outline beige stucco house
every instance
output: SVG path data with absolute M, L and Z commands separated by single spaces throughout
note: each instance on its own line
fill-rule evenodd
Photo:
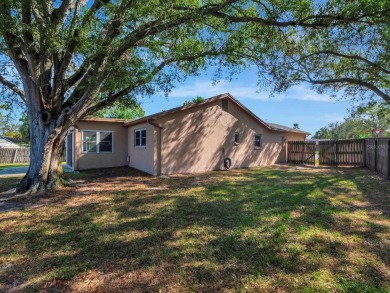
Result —
M 264 122 L 233 97 L 229 94 L 222 94 L 197 103 L 172 109 L 132 121 L 127 121 L 119 119 L 111 119 L 91 118 L 78 121 L 70 131 L 66 141 L 66 157 L 67 163 L 72 169 L 77 170 L 123 166 L 130 166 L 153 175 L 196 172 L 227 169 L 225 167 L 242 168 L 286 162 L 286 141 L 305 140 L 309 133 L 280 125 Z

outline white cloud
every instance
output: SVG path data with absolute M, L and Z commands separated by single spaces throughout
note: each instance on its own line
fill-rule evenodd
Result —
M 169 96 L 172 98 L 191 98 L 197 96 L 201 96 L 205 98 L 228 92 L 240 100 L 244 99 L 265 100 L 269 101 L 294 100 L 298 100 L 318 102 L 333 102 L 334 100 L 328 95 L 322 95 L 317 93 L 304 85 L 294 86 L 285 93 L 277 95 L 271 98 L 269 92 L 265 91 L 259 92 L 259 87 L 251 81 L 247 85 L 241 81 L 233 81 L 231 82 L 223 80 L 213 85 L 211 80 L 196 80 L 194 81 L 189 81 L 173 89 Z
M 289 89 L 285 95 L 287 99 L 292 99 L 308 101 L 329 102 L 333 102 L 334 100 L 331 96 L 324 94 L 319 94 L 316 92 L 310 89 L 308 86 L 304 85 L 296 85 L 298 86 L 293 86 L 290 90 Z
M 318 115 L 293 115 L 286 117 L 287 121 L 297 121 L 318 122 L 328 123 L 333 122 L 340 122 L 344 121 L 344 116 L 342 115 L 332 114 L 328 114 L 318 113 Z

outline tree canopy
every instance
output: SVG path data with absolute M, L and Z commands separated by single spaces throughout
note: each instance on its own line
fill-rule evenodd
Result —
M 272 74 L 276 86 L 274 90 L 282 90 L 295 82 L 305 80 L 314 84 L 337 89 L 344 84 L 349 84 L 345 88 L 348 94 L 370 90 L 387 99 L 389 84 L 389 24 L 390 4 L 387 0 L 369 1 L 334 1 L 314 2 L 306 0 L 298 2 L 292 1 L 149 1 L 147 5 L 138 1 L 87 1 L 83 0 L 39 1 L 3 0 L 1 4 L 0 33 L 0 44 L 2 61 L 0 81 L 8 92 L 16 94 L 28 103 L 28 98 L 22 88 L 22 80 L 16 75 L 29 75 L 41 89 L 41 102 L 44 109 L 60 113 L 65 107 L 74 107 L 89 115 L 120 98 L 153 93 L 156 89 L 168 92 L 173 85 L 173 81 L 182 79 L 188 74 L 194 74 L 207 65 L 234 66 L 233 72 L 250 61 L 259 65 L 259 74 L 265 79 Z
M 131 105 L 127 104 L 119 104 L 117 103 L 113 105 L 103 109 L 97 112 L 93 115 L 94 117 L 113 118 L 132 120 L 144 117 L 145 116 L 145 112 L 144 110 L 139 103 L 132 103 Z
M 0 111 L 0 135 L 3 136 L 9 136 L 13 137 L 14 135 L 18 130 L 18 125 L 14 123 L 10 118 L 11 117 L 3 115 Z
M 312 138 L 323 139 L 331 139 L 335 140 L 340 139 L 367 138 L 378 136 L 381 137 L 390 137 L 390 109 L 388 105 L 384 103 L 372 103 L 364 108 L 358 107 L 352 110 L 350 115 L 341 122 L 337 122 L 331 123 L 327 126 L 321 128 L 314 134 Z M 377 129 L 378 134 L 374 133 Z
M 192 99 L 193 100 L 188 100 L 184 101 L 183 106 L 189 105 L 202 102 L 204 99 L 200 96 L 198 96 Z
M 343 1 L 338 4 L 347 13 L 343 16 L 347 19 L 353 15 L 354 11 L 359 10 L 362 17 L 358 22 L 342 22 L 337 26 L 324 27 L 318 30 L 309 30 L 305 29 L 291 30 L 283 35 L 284 41 L 279 42 L 278 50 L 275 50 L 274 58 L 262 60 L 261 65 L 269 71 L 275 80 L 275 91 L 282 91 L 294 84 L 304 82 L 311 84 L 314 89 L 321 93 L 327 91 L 333 94 L 339 92 L 346 97 L 365 103 L 379 98 L 390 104 L 390 2 L 386 0 L 378 0 L 374 1 Z M 331 1 L 324 6 L 322 12 L 329 13 L 337 1 Z

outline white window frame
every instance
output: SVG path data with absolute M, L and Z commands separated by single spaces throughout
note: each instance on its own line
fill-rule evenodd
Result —
M 134 147 L 137 148 L 146 148 L 147 144 L 147 129 L 145 128 L 138 128 L 140 129 L 135 129 L 134 132 Z M 136 142 L 136 133 L 139 132 L 140 132 L 140 145 L 137 145 Z M 145 131 L 145 145 L 142 145 L 142 138 L 141 133 L 144 129 Z
M 254 137 L 254 149 L 258 150 L 262 148 L 262 135 L 260 134 L 255 134 Z M 256 136 L 259 136 L 260 138 L 260 146 L 257 146 L 255 145 L 256 141 Z
M 92 130 L 84 129 L 80 131 L 82 132 L 82 134 L 81 153 L 88 154 L 86 153 L 94 154 L 103 153 L 101 154 L 109 153 L 113 153 L 114 151 L 114 131 L 106 130 Z M 83 148 L 84 144 L 84 132 L 95 132 L 96 134 L 96 152 L 83 151 L 85 150 Z M 111 151 L 100 151 L 99 147 L 100 139 L 100 133 L 103 132 L 107 132 L 112 134 L 112 146 Z

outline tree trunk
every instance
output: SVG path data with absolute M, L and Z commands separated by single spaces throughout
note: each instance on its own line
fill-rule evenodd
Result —
M 63 143 L 65 139 L 66 131 L 62 127 L 58 127 L 56 119 L 51 119 L 51 115 L 45 112 L 41 114 L 35 114 L 35 120 L 33 115 L 29 115 L 30 137 L 30 165 L 27 173 L 17 187 L 17 192 L 25 192 L 32 193 L 45 190 L 52 190 L 63 184 L 61 177 L 62 172 L 59 172 L 59 160 Z
M 53 99 L 45 93 L 30 76 L 21 75 L 26 96 L 27 112 L 29 129 L 30 145 L 30 165 L 26 174 L 17 187 L 17 192 L 22 192 L 33 193 L 39 191 L 55 189 L 63 183 L 59 169 L 59 160 L 61 149 L 65 139 L 67 131 L 71 124 L 69 120 L 69 113 L 64 116 L 65 114 L 61 107 L 55 107 L 49 102 Z M 56 97 L 54 100 L 60 99 L 60 97 Z M 46 85 L 50 82 L 42 83 Z

